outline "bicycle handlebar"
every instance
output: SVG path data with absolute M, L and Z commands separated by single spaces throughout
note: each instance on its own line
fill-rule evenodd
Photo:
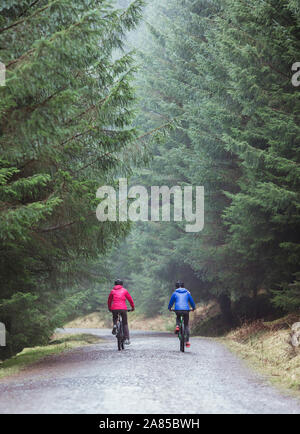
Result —
M 131 312 L 135 310 L 133 309 L 127 309 L 127 312 Z M 112 312 L 112 310 L 109 310 L 109 312 Z
M 171 312 L 175 312 L 177 311 L 173 308 L 171 308 L 170 310 Z M 193 311 L 193 309 L 189 309 L 189 310 L 186 311 L 189 312 Z

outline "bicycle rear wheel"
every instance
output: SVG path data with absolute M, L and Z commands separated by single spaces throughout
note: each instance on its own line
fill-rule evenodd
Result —
M 180 351 L 183 352 L 185 351 L 185 329 L 183 321 L 180 328 Z
M 123 338 L 122 327 L 122 323 L 119 321 L 117 325 L 117 341 L 118 351 L 121 351 L 122 349 Z
M 123 321 L 122 324 L 122 335 L 121 346 L 122 350 L 126 349 L 124 347 L 125 336 L 124 338 L 124 330 Z

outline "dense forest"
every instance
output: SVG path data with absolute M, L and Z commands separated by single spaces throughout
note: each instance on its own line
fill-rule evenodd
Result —
M 203 232 L 193 235 L 183 232 L 181 224 L 153 223 L 139 223 L 120 249 L 126 253 L 120 262 L 118 250 L 115 257 L 116 264 L 132 285 L 143 308 L 149 315 L 164 309 L 175 279 L 181 278 L 200 301 L 214 299 L 219 301 L 225 321 L 231 323 L 235 320 L 231 309 L 233 301 L 243 318 L 276 313 L 276 307 L 286 310 L 299 308 L 299 145 L 299 90 L 291 84 L 291 66 L 295 61 L 299 52 L 299 7 L 295 2 L 227 1 L 156 1 L 148 8 L 146 19 L 147 29 L 142 29 L 142 42 L 139 55 L 138 92 L 140 110 L 136 123 L 147 131 L 169 122 L 174 126 L 165 140 L 156 140 L 151 149 L 153 157 L 149 167 L 137 174 L 137 182 L 152 185 L 182 185 L 189 184 L 205 186 L 205 227 Z
M 137 309 L 149 316 L 164 312 L 175 281 L 181 278 L 197 302 L 215 300 L 220 304 L 223 323 L 233 327 L 240 318 L 251 319 L 300 309 L 300 146 L 300 109 L 299 88 L 292 83 L 292 65 L 300 59 L 300 4 L 298 0 L 155 0 L 151 1 L 73 0 L 3 0 L 0 7 L 0 61 L 6 65 L 6 83 L 0 89 L 0 276 L 0 319 L 7 327 L 7 347 L 1 349 L 4 358 L 26 347 L 47 342 L 54 329 L 76 316 L 105 307 L 108 292 L 115 277 L 122 278 L 136 300 Z M 205 186 L 205 226 L 202 232 L 189 233 L 184 230 L 185 222 L 100 222 L 96 219 L 97 189 L 102 185 L 117 186 L 120 177 L 127 177 L 132 185 L 155 186 Z

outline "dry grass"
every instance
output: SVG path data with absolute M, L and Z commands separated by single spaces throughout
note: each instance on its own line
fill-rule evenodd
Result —
M 291 315 L 276 321 L 270 322 L 256 321 L 245 325 L 229 333 L 226 337 L 221 340 L 227 344 L 231 350 L 232 350 L 269 378 L 273 383 L 280 387 L 293 391 L 300 397 L 300 353 L 289 344 L 290 326 L 299 319 L 299 315 Z
M 230 332 L 227 336 L 230 339 L 238 343 L 245 344 L 249 342 L 251 343 L 253 340 L 257 338 L 264 333 L 270 330 L 264 323 L 261 319 L 256 321 L 247 323 L 247 322 L 241 327 L 238 328 Z
M 128 314 L 129 324 L 129 328 L 133 330 L 163 331 L 166 331 L 170 329 L 171 325 L 174 326 L 175 320 L 172 315 L 165 316 L 161 315 L 152 318 L 148 318 L 134 311 Z M 85 329 L 94 328 L 107 328 L 111 327 L 112 323 L 111 314 L 107 313 L 104 314 L 96 312 L 77 319 L 69 323 L 64 326 L 66 328 L 81 328 Z
M 134 330 L 155 331 L 171 331 L 175 326 L 175 317 L 174 313 L 166 313 L 166 315 L 158 315 L 152 318 L 149 318 L 135 311 L 128 314 L 129 324 L 130 329 Z M 97 328 L 110 328 L 112 324 L 111 313 L 105 313 L 95 312 L 79 318 L 68 323 L 63 327 L 68 328 L 80 328 L 84 329 Z M 219 312 L 218 307 L 215 303 L 209 303 L 209 304 L 197 306 L 196 312 L 190 312 L 190 318 L 191 324 L 214 315 Z
M 80 328 L 84 329 L 99 328 L 106 328 L 110 327 L 111 323 L 111 316 L 107 314 L 104 315 L 98 312 L 95 312 L 76 319 L 64 325 L 65 328 Z
M 146 317 L 135 312 L 129 314 L 129 327 L 133 330 L 161 331 L 166 331 L 170 330 L 170 327 L 174 328 L 175 322 L 174 313 L 167 316 L 159 315 L 155 317 L 151 318 L 146 318 Z

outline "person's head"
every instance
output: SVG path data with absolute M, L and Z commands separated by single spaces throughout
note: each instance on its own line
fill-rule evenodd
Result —
M 115 282 L 115 285 L 123 285 L 123 281 L 119 279 L 118 278 Z
M 180 281 L 177 281 L 176 284 L 176 288 L 183 288 L 184 287 L 184 283 Z

